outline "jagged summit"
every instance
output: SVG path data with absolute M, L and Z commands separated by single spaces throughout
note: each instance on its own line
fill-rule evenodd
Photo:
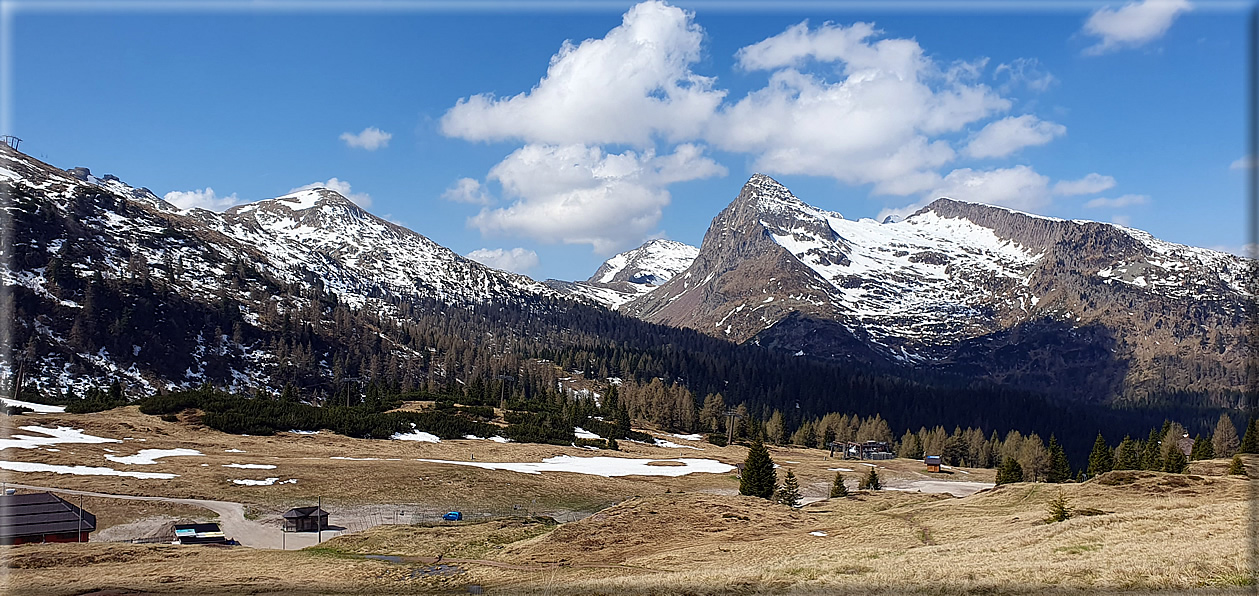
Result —
M 965 365 L 1027 384 L 1035 375 L 1029 369 L 1001 371 L 1003 366 L 1027 366 L 1013 361 L 1001 365 L 1000 349 L 1027 350 L 1026 340 L 1011 330 L 1042 326 L 1056 330 L 1035 342 L 1086 342 L 1076 351 L 1064 348 L 1044 367 L 1065 369 L 1065 379 L 1089 369 L 1094 382 L 1116 393 L 1150 390 L 1153 376 L 1137 371 L 1152 363 L 1189 357 L 1180 346 L 1195 340 L 1184 323 L 1169 333 L 1168 320 L 1196 308 L 1198 329 L 1215 329 L 1236 341 L 1249 292 L 1245 286 L 1247 263 L 1234 255 L 1163 242 L 1146 233 L 1110 224 L 1043 217 L 994 206 L 941 198 L 900 221 L 851 220 L 804 203 L 770 177 L 757 175 L 742 188 L 737 198 L 713 220 L 693 265 L 660 288 L 622 307 L 623 311 L 650 321 L 688 327 L 741 342 L 755 342 L 814 356 L 946 368 Z M 1104 328 L 1110 339 L 1084 337 Z M 1233 354 L 1228 367 L 1240 366 L 1241 357 Z M 1114 363 L 1122 345 L 1126 361 Z M 1092 324 L 1088 333 L 1074 331 Z
M 664 239 L 653 239 L 634 249 L 620 253 L 610 258 L 586 281 L 579 282 L 547 281 L 547 285 L 563 292 L 599 303 L 614 309 L 628 301 L 652 291 L 689 266 L 699 252 L 698 248 L 676 241 Z

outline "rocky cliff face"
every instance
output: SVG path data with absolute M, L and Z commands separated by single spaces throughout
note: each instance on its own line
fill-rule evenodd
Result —
M 749 180 L 733 203 L 714 219 L 693 264 L 661 288 L 626 305 L 622 310 L 650 321 L 688 327 L 741 342 L 751 341 L 809 356 L 898 365 L 933 372 L 957 373 L 1071 397 L 1140 400 L 1176 392 L 1201 394 L 1209 403 L 1226 404 L 1236 400 L 1246 385 L 1245 303 L 1253 296 L 1246 284 L 1253 262 L 1225 253 L 1163 242 L 1141 231 L 1105 223 L 1054 219 L 942 198 L 901 221 L 852 220 L 805 204 L 772 179 L 758 174 Z

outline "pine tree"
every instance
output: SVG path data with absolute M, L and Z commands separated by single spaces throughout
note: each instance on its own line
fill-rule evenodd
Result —
M 861 482 L 859 488 L 863 490 L 874 490 L 872 491 L 882 490 L 881 480 L 878 475 L 875 467 L 871 467 L 868 473 Z
M 1064 451 L 1056 440 L 1055 436 L 1051 433 L 1048 449 L 1049 465 L 1046 475 L 1046 482 L 1053 483 L 1062 483 L 1070 480 L 1070 464 Z
M 1112 470 L 1115 466 L 1111 449 L 1107 444 L 1102 434 L 1100 432 L 1095 441 L 1092 452 L 1090 456 L 1087 471 L 1088 477 L 1096 477 Z
M 837 472 L 836 476 L 830 491 L 830 498 L 848 497 L 848 491 L 844 482 L 844 479 L 841 472 Z
M 1212 436 L 1212 447 L 1216 457 L 1230 457 L 1235 454 L 1240 444 L 1235 426 L 1226 413 L 1222 413 Z
M 1014 457 L 1007 456 L 1003 459 L 996 476 L 995 484 L 999 485 L 1024 481 L 1022 468 Z
M 787 505 L 792 508 L 796 508 L 800 506 L 801 495 L 797 479 L 792 471 L 788 470 L 783 483 L 777 490 L 775 499 L 777 503 Z
M 1139 446 L 1130 436 L 1126 436 L 1118 447 L 1113 470 L 1134 470 L 1139 468 Z
M 1215 457 L 1213 446 L 1211 441 L 1200 435 L 1196 435 L 1189 459 L 1193 461 L 1212 459 Z
M 1239 452 L 1248 454 L 1259 453 L 1259 420 L 1252 417 L 1247 424 L 1247 429 L 1241 441 Z
M 1184 473 L 1188 464 L 1188 460 L 1179 446 L 1173 445 L 1169 451 L 1165 460 L 1163 471 L 1173 473 Z
M 777 482 L 776 473 L 773 467 L 773 462 L 767 450 L 762 442 L 757 439 L 750 447 L 741 476 L 740 489 L 740 494 L 769 499 L 773 498 Z
M 1230 463 L 1228 470 L 1228 475 L 1239 475 L 1244 477 L 1248 476 L 1244 463 L 1239 454 L 1235 454 Z

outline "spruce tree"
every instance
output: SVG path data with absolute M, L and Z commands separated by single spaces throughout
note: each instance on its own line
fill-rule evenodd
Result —
M 1247 429 L 1241 441 L 1239 452 L 1248 454 L 1259 453 L 1259 420 L 1252 417 L 1247 424 Z
M 740 489 L 740 494 L 769 499 L 773 498 L 777 482 L 776 473 L 773 467 L 773 462 L 767 450 L 762 442 L 757 439 L 750 447 L 741 476 Z
M 1052 523 L 1065 521 L 1071 517 L 1072 512 L 1065 494 L 1060 491 L 1057 496 L 1048 503 L 1048 509 L 1049 515 L 1045 523 Z
M 782 486 L 777 489 L 775 502 L 794 508 L 800 507 L 801 494 L 797 480 L 792 470 L 788 470 Z
M 1211 441 L 1200 435 L 1196 435 L 1189 459 L 1193 461 L 1212 459 L 1215 457 L 1213 446 Z
M 830 498 L 848 497 L 848 491 L 844 482 L 844 479 L 841 472 L 837 472 L 836 476 L 830 491 Z
M 1114 470 L 1134 470 L 1139 468 L 1139 446 L 1130 436 L 1126 436 L 1117 449 L 1117 455 L 1115 459 Z
M 1239 454 L 1235 454 L 1232 459 L 1227 473 L 1230 475 L 1239 475 L 1244 477 L 1248 476 L 1244 463 Z
M 1140 458 L 1140 470 L 1160 471 L 1163 467 L 1164 459 L 1160 442 L 1160 438 L 1162 435 L 1158 429 L 1154 429 L 1143 444 Z
M 1088 477 L 1096 477 L 1109 471 L 1115 468 L 1111 449 L 1107 444 L 1102 434 L 1100 432 L 1095 441 L 1092 452 L 1090 456 L 1087 471 Z
M 1187 467 L 1188 461 L 1182 450 L 1177 446 L 1173 445 L 1167 455 L 1164 466 L 1163 471 L 1173 473 L 1183 473 Z
M 1049 465 L 1046 475 L 1046 482 L 1053 483 L 1062 483 L 1070 480 L 1070 464 L 1064 451 L 1056 440 L 1055 436 L 1051 433 L 1048 449 Z
M 1232 421 L 1226 413 L 1222 413 L 1212 436 L 1212 445 L 1215 457 L 1230 457 L 1235 454 L 1240 444 L 1236 429 Z
M 861 482 L 859 488 L 863 490 L 874 490 L 872 491 L 882 490 L 882 486 L 876 468 L 872 466 L 867 474 Z
M 1021 467 L 1014 457 L 1006 456 L 1002 461 L 997 473 L 995 484 L 999 485 L 1019 482 L 1023 482 L 1023 472 Z

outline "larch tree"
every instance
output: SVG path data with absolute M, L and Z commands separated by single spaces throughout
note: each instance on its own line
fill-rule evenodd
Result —
M 1212 435 L 1211 442 L 1215 457 L 1230 457 L 1236 453 L 1240 445 L 1240 441 L 1235 427 L 1232 421 L 1226 413 L 1222 413 Z

